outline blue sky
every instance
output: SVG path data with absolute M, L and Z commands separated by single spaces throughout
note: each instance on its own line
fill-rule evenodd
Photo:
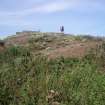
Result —
M 59 32 L 59 27 L 62 25 L 66 26 L 65 27 L 65 32 L 67 33 L 80 34 L 84 34 L 99 35 L 104 36 L 105 34 L 105 0 L 0 0 L 0 38 L 2 38 L 12 34 L 15 34 L 15 32 L 25 30 L 39 30 L 45 32 Z

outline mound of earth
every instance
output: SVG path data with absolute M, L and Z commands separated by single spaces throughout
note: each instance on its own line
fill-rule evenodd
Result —
M 96 48 L 96 46 L 100 45 L 102 42 L 103 41 L 97 38 L 86 36 L 87 37 L 83 36 L 75 36 L 63 34 L 60 35 L 60 32 L 59 34 L 55 33 L 57 34 L 51 33 L 53 34 L 49 33 L 38 33 L 38 34 L 37 36 L 34 32 L 34 34 L 24 34 L 21 33 L 21 35 L 10 36 L 12 37 L 5 39 L 6 45 L 6 46 L 11 45 L 21 45 L 29 48 L 31 52 L 36 53 L 40 53 L 46 55 L 50 58 L 54 58 L 63 56 L 64 57 L 83 57 L 86 53 L 92 49 Z M 1 51 L 3 49 L 1 48 L 0 48 Z

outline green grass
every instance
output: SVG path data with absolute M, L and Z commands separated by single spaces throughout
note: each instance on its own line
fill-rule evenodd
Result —
M 104 44 L 96 50 L 95 53 L 93 52 L 90 53 L 81 59 L 77 58 L 63 58 L 63 57 L 52 60 L 48 60 L 47 57 L 44 57 L 40 55 L 38 56 L 32 55 L 30 50 L 29 52 L 29 50 L 22 47 L 11 47 L 0 53 L 0 105 L 47 105 L 46 97 L 48 93 L 49 90 L 53 90 L 58 92 L 60 95 L 54 100 L 61 103 L 61 105 L 104 105 L 105 103 L 105 72 L 101 71 L 104 66 L 104 62 L 105 58 L 104 54 L 105 52 L 105 48 L 104 50 L 105 45 Z

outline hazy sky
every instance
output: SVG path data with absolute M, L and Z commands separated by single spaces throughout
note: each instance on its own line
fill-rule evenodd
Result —
M 58 32 L 61 25 L 64 25 L 65 27 L 65 31 L 66 33 L 83 34 L 102 35 L 105 35 L 105 0 L 0 0 L 0 37 L 3 37 L 9 34 L 15 34 L 16 31 L 29 30 L 38 30 L 46 32 Z

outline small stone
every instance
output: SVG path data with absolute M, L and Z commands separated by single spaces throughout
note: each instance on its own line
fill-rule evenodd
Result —
M 58 102 L 52 102 L 52 104 L 50 105 L 60 105 L 60 103 Z

